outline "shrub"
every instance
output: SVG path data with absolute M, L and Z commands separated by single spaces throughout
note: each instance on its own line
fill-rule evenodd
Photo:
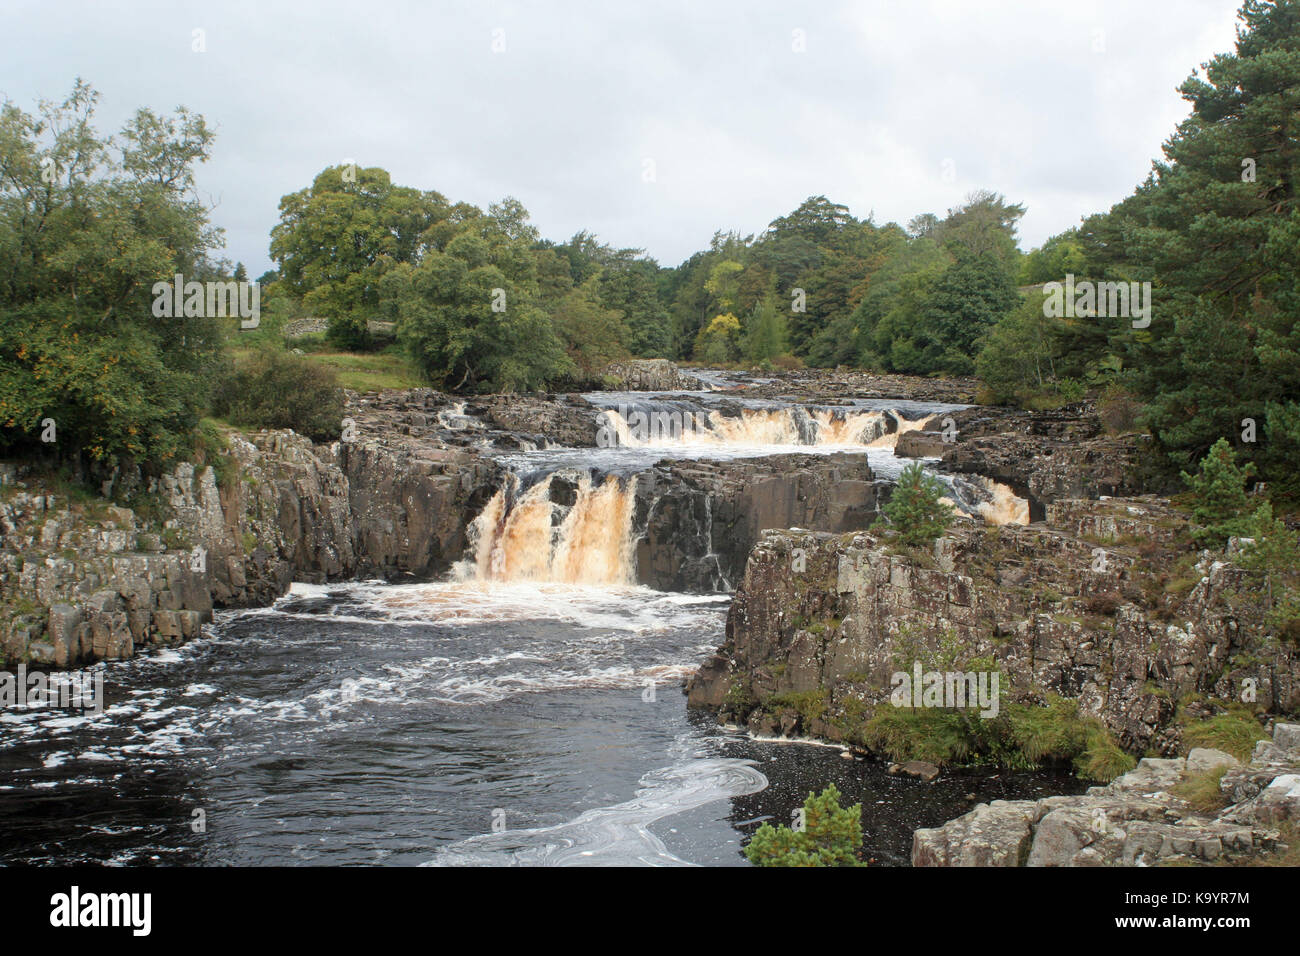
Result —
M 200 422 L 195 434 L 195 455 L 197 464 L 212 466 L 214 474 L 214 478 L 219 488 L 230 488 L 238 477 L 238 463 L 230 457 L 228 440 L 217 424 L 209 419 L 205 419 Z
M 1132 394 L 1120 386 L 1112 384 L 1104 390 L 1097 403 L 1098 414 L 1107 433 L 1113 435 L 1131 432 L 1137 427 L 1138 415 L 1142 405 Z
M 1111 616 L 1118 610 L 1123 600 L 1122 595 L 1114 590 L 1094 593 L 1086 597 L 1082 602 L 1083 609 L 1089 614 L 1105 616 Z
M 908 708 L 880 705 L 862 730 L 862 742 L 874 751 L 884 752 L 897 761 L 921 760 L 939 765 L 962 763 L 975 756 L 977 744 L 971 718 L 959 711 L 939 708 Z
M 329 344 L 343 351 L 368 351 L 374 346 L 366 320 L 358 315 L 348 314 L 332 317 L 328 321 L 326 339 Z
M 1121 749 L 1110 733 L 1098 721 L 1087 733 L 1084 752 L 1075 758 L 1074 764 L 1077 772 L 1083 777 L 1102 783 L 1107 783 L 1137 766 L 1135 758 Z
M 1121 749 L 1107 729 L 1097 719 L 1080 716 L 1077 701 L 1049 694 L 1045 706 L 1023 703 L 1004 704 L 1000 715 L 988 720 L 969 710 L 880 707 L 864 729 L 863 740 L 868 747 L 886 752 L 896 761 L 922 759 L 939 765 L 970 762 L 994 764 L 1018 770 L 1029 770 L 1048 764 L 1072 763 L 1082 777 L 1104 783 L 1135 767 L 1135 759 Z
M 796 830 L 783 826 L 762 825 L 745 850 L 746 857 L 753 865 L 768 867 L 864 866 L 858 857 L 862 841 L 861 803 L 845 808 L 840 806 L 840 793 L 833 783 L 816 796 L 810 793 L 803 806 L 804 825 L 802 829 Z
M 249 360 L 238 365 L 217 387 L 213 402 L 214 413 L 239 426 L 261 428 L 289 428 L 316 441 L 327 441 L 339 438 L 343 408 L 343 396 L 334 371 L 288 352 L 267 349 L 259 351 Z

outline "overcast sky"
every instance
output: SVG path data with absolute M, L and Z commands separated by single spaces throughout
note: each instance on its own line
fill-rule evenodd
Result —
M 510 194 L 524 202 L 543 236 L 561 241 L 584 227 L 613 245 L 641 247 L 668 266 L 705 247 L 717 228 L 756 233 L 809 195 L 825 194 L 859 216 L 903 223 L 919 212 L 942 213 L 975 188 L 991 188 L 1029 207 L 1020 231 L 1026 249 L 1131 193 L 1188 107 L 1175 90 L 1192 69 L 1233 45 L 1237 0 L 1033 0 L 999 3 L 958 0 L 860 0 L 856 2 L 497 2 L 135 3 L 5 0 L 0 48 L 0 94 L 32 110 L 38 97 L 62 98 L 79 74 L 101 91 L 100 126 L 114 132 L 138 105 L 167 111 L 182 104 L 203 114 L 218 131 L 212 160 L 199 171 L 200 194 L 214 202 L 213 222 L 226 230 L 226 258 L 245 262 L 254 278 L 270 266 L 266 247 L 281 195 L 305 187 L 323 167 L 348 160 L 389 169 L 395 181 L 481 206 Z M 194 52 L 194 30 L 203 30 L 204 52 Z

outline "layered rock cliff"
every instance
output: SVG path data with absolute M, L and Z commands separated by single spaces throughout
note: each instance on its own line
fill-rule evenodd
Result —
M 1081 714 L 1099 717 L 1128 751 L 1173 753 L 1179 745 L 1176 708 L 1200 695 L 1237 701 L 1248 686 L 1252 703 L 1263 711 L 1293 713 L 1300 709 L 1300 652 L 1269 637 L 1245 573 L 1220 556 L 1194 552 L 1186 542 L 1186 519 L 1156 499 L 1114 499 L 1102 502 L 1062 500 L 1047 505 L 1044 525 L 985 527 L 962 521 L 929 552 L 901 548 L 873 533 L 835 535 L 771 530 L 753 551 L 728 616 L 726 642 L 701 668 L 688 687 L 688 703 L 762 734 L 781 733 L 860 743 L 864 723 L 888 700 L 892 673 L 910 670 L 915 659 L 940 654 L 948 637 L 970 658 L 992 658 L 1010 687 L 1001 688 L 1004 699 L 1041 700 L 1048 692 L 1078 700 Z
M 50 494 L 51 482 L 10 465 L 0 477 L 0 606 L 0 658 L 9 663 L 23 660 L 63 667 L 91 660 L 129 658 L 140 646 L 178 643 L 198 635 L 215 608 L 270 604 L 294 580 L 318 582 L 358 576 L 429 575 L 446 569 L 466 548 L 466 522 L 498 482 L 499 468 L 475 453 L 397 433 L 368 433 L 362 428 L 350 441 L 320 446 L 289 431 L 226 434 L 228 446 L 214 466 L 185 463 L 142 486 L 127 509 L 67 487 Z
M 637 477 L 635 522 L 637 581 L 660 590 L 705 591 L 731 590 L 741 577 L 752 548 L 766 529 L 799 527 L 836 533 L 869 525 L 877 513 L 877 487 L 871 469 L 862 455 L 782 455 L 727 461 L 667 461 Z

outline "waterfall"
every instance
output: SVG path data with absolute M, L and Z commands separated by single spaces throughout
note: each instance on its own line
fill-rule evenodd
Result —
M 603 586 L 632 585 L 638 578 L 635 560 L 636 535 L 646 533 L 655 502 L 634 530 L 637 478 L 627 470 L 603 477 L 579 454 L 570 463 L 521 461 L 469 525 L 467 556 L 454 568 L 458 580 L 477 582 L 543 582 Z M 896 459 L 892 453 L 901 434 L 924 428 L 938 413 L 910 419 L 896 410 L 834 407 L 743 408 L 737 414 L 702 410 L 686 403 L 658 402 L 602 409 L 602 447 L 667 449 L 691 444 L 708 446 L 705 455 L 768 455 L 813 445 L 825 450 L 870 452 L 872 466 L 890 477 Z M 958 510 L 992 524 L 1029 523 L 1029 505 L 1007 486 L 981 476 L 936 475 L 950 489 L 946 500 Z M 713 537 L 713 501 L 705 490 L 701 511 L 690 510 L 699 526 L 672 532 L 690 538 L 675 553 L 708 563 L 724 588 L 731 586 Z M 643 471 L 652 466 L 636 462 Z M 617 452 L 608 458 L 618 464 Z
M 558 473 L 553 473 L 520 493 L 520 479 L 511 474 L 505 487 L 497 491 L 469 527 L 472 558 L 460 563 L 455 571 L 462 580 L 497 581 L 539 581 L 609 585 L 634 583 L 633 547 L 631 530 L 635 501 L 635 479 L 622 480 L 613 476 L 596 485 L 587 473 L 577 479 L 574 503 L 566 507 L 550 498 Z
M 942 474 L 938 476 L 953 492 L 952 497 L 942 499 L 959 510 L 972 515 L 979 514 L 989 525 L 1017 524 L 1026 525 L 1030 522 L 1029 500 L 1017 496 L 1009 486 L 980 475 L 959 476 Z

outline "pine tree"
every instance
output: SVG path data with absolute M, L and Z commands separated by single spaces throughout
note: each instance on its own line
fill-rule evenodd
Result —
M 779 867 L 864 866 L 858 856 L 862 841 L 861 803 L 845 808 L 840 806 L 840 793 L 833 783 L 816 796 L 810 792 L 803 806 L 803 826 L 800 830 L 763 823 L 745 850 L 746 858 L 756 866 Z
M 1294 640 L 1300 637 L 1300 532 L 1290 530 L 1283 521 L 1274 517 L 1271 503 L 1265 502 L 1256 509 L 1245 529 L 1248 540 L 1237 562 L 1243 569 L 1259 574 L 1263 584 L 1262 596 L 1266 623 L 1277 636 Z
M 913 462 L 904 469 L 888 503 L 882 509 L 891 524 L 896 528 L 903 543 L 914 546 L 926 544 L 944 534 L 954 517 L 953 508 L 941 500 L 946 490 L 941 482 L 925 472 L 920 463 Z
M 1236 464 L 1236 454 L 1227 441 L 1220 437 L 1202 460 L 1197 474 L 1182 473 L 1183 480 L 1189 486 L 1193 507 L 1193 520 L 1197 526 L 1193 532 L 1193 539 L 1201 546 L 1222 547 L 1230 536 L 1246 534 L 1248 529 L 1250 506 L 1245 489 L 1245 481 L 1255 474 L 1254 464 L 1248 463 L 1243 467 Z

